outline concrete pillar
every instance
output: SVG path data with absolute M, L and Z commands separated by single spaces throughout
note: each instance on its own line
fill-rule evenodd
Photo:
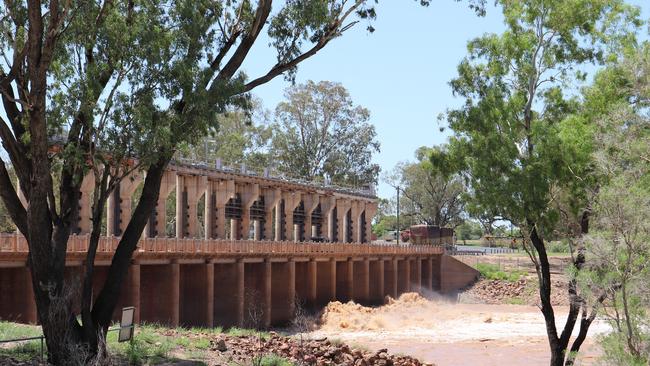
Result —
M 258 184 L 248 184 L 238 187 L 240 190 L 240 196 L 242 200 L 242 208 L 241 229 L 242 233 L 241 238 L 245 240 L 249 240 L 250 226 L 251 221 L 250 218 L 250 209 L 254 203 L 254 202 L 258 200 L 260 196 L 260 190 Z
M 140 323 L 141 311 L 141 306 L 140 293 L 141 283 L 140 279 L 141 275 L 140 268 L 140 264 L 132 263 L 129 269 L 128 288 L 130 298 L 132 303 L 131 305 L 135 307 L 134 316 L 134 323 Z
M 272 294 L 272 264 L 270 258 L 266 258 L 264 262 L 264 304 L 263 323 L 265 328 L 269 328 L 271 324 Z
M 282 241 L 283 239 L 283 235 L 282 220 L 283 212 L 279 203 L 275 208 L 275 221 L 274 223 L 275 227 L 275 231 L 274 240 L 277 241 Z
M 258 241 L 262 239 L 262 226 L 260 221 L 258 220 L 254 220 L 253 224 L 254 228 L 254 233 L 253 240 Z
M 307 277 L 308 283 L 308 287 L 307 302 L 308 306 L 314 306 L 317 301 L 317 263 L 314 258 L 311 258 L 308 263 L 308 273 Z
M 171 295 L 170 300 L 172 308 L 171 321 L 170 327 L 175 327 L 179 326 L 180 322 L 180 265 L 177 263 L 170 263 L 171 271 Z
M 230 239 L 233 240 L 240 240 L 241 238 L 241 229 L 240 220 L 232 218 L 230 221 Z
M 282 196 L 281 190 L 277 188 L 272 189 L 270 188 L 263 190 L 264 201 L 265 207 L 265 214 L 264 231 L 262 236 L 264 240 L 278 240 L 278 235 L 277 230 L 274 236 L 273 233 L 273 228 L 277 223 L 278 217 L 275 222 L 273 220 L 274 210 L 277 214 L 277 207 L 280 200 Z
M 430 256 L 426 261 L 427 265 L 426 270 L 427 276 L 427 280 L 426 284 L 427 288 L 430 292 L 434 290 L 433 285 L 433 260 Z
M 89 234 L 91 231 L 92 207 L 93 201 L 94 184 L 95 184 L 94 178 L 94 174 L 90 173 L 85 176 L 82 182 L 80 189 L 81 194 L 79 204 L 79 224 L 78 228 L 80 234 Z
M 204 219 L 204 238 L 207 240 L 214 238 L 215 226 L 215 221 L 216 199 L 212 182 L 206 179 L 205 190 Z
M 215 283 L 214 278 L 214 271 L 215 267 L 213 263 L 206 263 L 205 268 L 206 296 L 206 312 L 205 317 L 208 327 L 214 327 L 214 302 L 215 298 L 214 293 L 214 287 Z
M 224 180 L 220 181 L 215 181 L 211 183 L 215 193 L 216 223 L 213 236 L 219 239 L 226 239 L 226 227 L 225 206 L 231 198 L 235 197 L 235 184 L 234 180 Z
M 348 258 L 347 262 L 346 260 L 347 274 L 346 283 L 347 287 L 347 291 L 351 300 L 353 299 L 355 289 L 354 288 L 354 263 L 352 259 L 353 258 Z
M 145 231 L 145 235 L 148 237 L 166 237 L 167 213 L 166 207 L 167 199 L 176 186 L 176 173 L 173 171 L 166 171 L 162 177 L 160 191 L 155 210 L 147 224 Z
M 331 292 L 330 290 L 331 296 L 331 301 L 335 301 L 337 298 L 337 267 L 335 258 L 331 258 L 329 263 L 330 265 L 330 280 Z
M 177 175 L 176 194 L 176 234 L 177 238 L 182 238 L 186 237 L 193 238 L 199 238 L 199 233 L 198 216 L 197 211 L 198 201 L 206 190 L 207 180 L 207 176 L 185 176 Z
M 305 218 L 304 222 L 305 230 L 304 228 L 305 236 L 305 240 L 310 241 L 313 235 L 312 230 L 312 217 L 313 211 L 317 208 L 320 203 L 320 196 L 317 194 L 306 194 L 301 198 L 304 204 L 305 212 Z
M 365 212 L 366 238 L 365 242 L 369 242 L 371 241 L 372 229 L 372 221 L 377 211 L 377 203 L 375 202 L 365 202 L 365 206 L 364 210 Z
M 290 319 L 292 319 L 295 313 L 296 297 L 295 284 L 296 268 L 294 259 L 290 258 L 288 262 L 288 274 L 289 280 L 287 288 L 288 293 L 287 296 L 290 300 L 289 305 L 289 309 Z
M 362 301 L 366 302 L 370 302 L 370 262 L 368 258 L 365 258 L 362 263 L 362 267 L 361 276 L 362 280 L 361 297 Z
M 245 264 L 242 259 L 239 259 L 236 264 L 236 269 L 237 273 L 236 277 L 237 283 L 237 297 L 238 301 L 237 306 L 237 322 L 240 327 L 244 325 L 245 295 Z
M 113 192 L 109 196 L 107 204 L 107 231 L 108 235 L 121 236 L 129 221 L 131 216 L 132 202 L 132 195 L 142 181 L 142 176 L 141 172 L 135 171 L 121 180 Z
M 392 280 L 393 284 L 392 291 L 393 289 L 392 297 L 396 300 L 399 295 L 399 289 L 398 291 L 399 283 L 399 264 L 397 258 L 393 258 L 391 261 L 392 273 L 393 277 Z
M 285 240 L 294 241 L 298 239 L 295 235 L 295 231 L 293 217 L 293 211 L 297 208 L 301 201 L 301 194 L 298 192 L 283 192 L 284 207 L 285 221 Z
M 336 204 L 338 224 L 338 242 L 346 242 L 347 234 L 349 229 L 347 225 L 347 220 L 346 220 L 348 212 L 350 209 L 350 201 L 346 199 L 337 199 Z
M 175 220 L 176 228 L 176 238 L 182 238 L 186 237 L 187 229 L 186 230 L 187 222 L 187 212 L 186 201 L 184 198 L 186 193 L 185 192 L 184 176 L 180 175 L 176 175 L 176 201 L 175 210 L 176 222 Z
M 263 228 L 262 239 L 265 240 L 275 240 L 275 237 L 273 233 L 273 228 L 275 224 L 273 220 L 274 208 L 265 211 L 264 230 Z
M 361 216 L 364 210 L 364 202 L 358 201 L 353 201 L 351 204 L 351 211 L 352 227 L 348 229 L 352 231 L 352 241 L 358 243 L 362 243 L 362 232 L 361 228 L 362 224 L 361 220 Z
M 106 205 L 107 211 L 106 217 L 107 227 L 107 236 L 118 236 L 122 234 L 119 230 L 119 214 L 120 206 L 119 189 L 120 189 L 119 185 L 110 193 L 108 197 Z
M 333 235 L 332 231 L 333 227 L 332 222 L 332 212 L 336 204 L 336 200 L 334 196 L 321 196 L 319 200 L 321 205 L 322 223 L 321 229 L 322 231 L 322 235 L 329 241 L 332 239 Z
M 415 259 L 416 270 L 415 274 L 416 276 L 414 280 L 416 286 L 416 290 L 418 293 L 422 293 L 422 259 L 418 257 L 418 258 Z

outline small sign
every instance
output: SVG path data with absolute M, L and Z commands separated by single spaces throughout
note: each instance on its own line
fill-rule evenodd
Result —
M 130 341 L 133 337 L 134 330 L 134 326 L 133 322 L 134 318 L 135 307 L 126 307 L 122 309 L 122 313 L 119 333 L 118 342 Z

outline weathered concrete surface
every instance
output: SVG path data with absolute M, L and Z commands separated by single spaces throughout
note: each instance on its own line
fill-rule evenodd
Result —
M 334 300 L 345 302 L 351 300 L 364 304 L 381 304 L 386 295 L 396 298 L 402 293 L 418 289 L 427 290 L 438 287 L 441 293 L 452 293 L 474 281 L 478 274 L 474 269 L 450 257 L 438 255 L 417 256 L 349 257 L 305 257 L 297 258 L 244 257 L 237 259 L 208 260 L 183 258 L 171 261 L 162 259 L 132 263 L 125 280 L 114 318 L 119 319 L 122 306 L 136 306 L 136 321 L 160 323 L 172 326 L 235 326 L 264 327 L 287 324 L 294 315 L 296 302 L 312 311 Z M 0 319 L 35 323 L 36 311 L 32 297 L 29 272 L 25 266 L 8 267 L 0 266 Z M 107 263 L 97 264 L 93 286 L 96 297 L 107 275 Z M 80 280 L 83 269 L 81 263 L 77 262 L 66 268 L 66 279 L 70 284 Z
M 451 293 L 466 287 L 475 281 L 479 277 L 479 272 L 473 268 L 450 256 L 443 255 L 441 256 L 440 275 L 440 292 L 445 293 Z

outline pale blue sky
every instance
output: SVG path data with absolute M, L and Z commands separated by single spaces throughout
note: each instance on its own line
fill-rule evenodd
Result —
M 449 131 L 440 132 L 437 116 L 448 108 L 457 105 L 460 101 L 452 96 L 448 83 L 456 74 L 456 66 L 465 55 L 467 41 L 486 32 L 499 32 L 504 29 L 499 10 L 490 6 L 486 17 L 477 17 L 464 1 L 438 0 L 426 8 L 419 6 L 416 1 L 400 0 L 381 0 L 377 7 L 378 16 L 373 25 L 377 30 L 370 35 L 362 23 L 334 41 L 315 56 L 301 64 L 297 76 L 297 82 L 327 80 L 341 82 L 349 91 L 355 103 L 362 105 L 371 111 L 371 122 L 375 125 L 381 145 L 381 152 L 374 158 L 384 171 L 390 171 L 399 161 L 412 160 L 416 149 L 421 146 L 438 144 L 446 141 Z M 257 43 L 243 68 L 251 78 L 256 77 L 270 67 L 275 59 L 274 51 L 267 46 L 267 41 Z M 254 94 L 262 99 L 266 108 L 273 108 L 283 97 L 283 91 L 289 84 L 280 77 L 254 90 Z M 392 197 L 395 191 L 389 186 L 380 182 L 378 193 L 380 197 Z M 644 20 L 650 17 L 650 4 L 645 1 L 640 0 L 632 2 L 644 6 Z

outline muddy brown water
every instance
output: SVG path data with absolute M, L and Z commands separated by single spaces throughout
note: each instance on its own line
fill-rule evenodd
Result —
M 321 326 L 308 335 L 314 337 L 326 337 L 373 350 L 387 348 L 391 353 L 412 355 L 425 362 L 435 363 L 440 366 L 465 365 L 532 365 L 548 365 L 550 357 L 543 318 L 538 308 L 533 306 L 516 305 L 455 304 L 439 300 L 428 300 L 416 294 L 405 294 L 398 300 L 379 308 L 368 308 L 352 303 L 342 304 L 337 302 L 329 304 L 323 316 Z M 600 351 L 594 341 L 594 336 L 607 331 L 608 327 L 604 322 L 598 320 L 591 326 L 590 337 L 582 349 L 578 365 L 595 365 Z M 568 310 L 559 306 L 556 313 L 558 327 L 562 326 Z

